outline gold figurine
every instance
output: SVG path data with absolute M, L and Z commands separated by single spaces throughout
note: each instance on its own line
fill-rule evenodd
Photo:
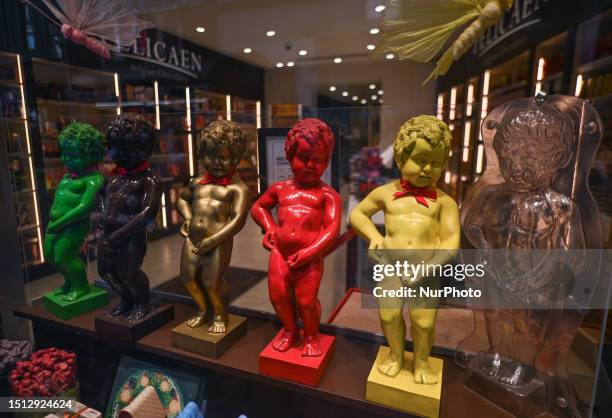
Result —
M 435 186 L 444 171 L 449 155 L 451 140 L 451 133 L 447 125 L 433 116 L 417 116 L 407 121 L 400 129 L 394 143 L 394 159 L 401 172 L 401 180 L 396 180 L 373 190 L 350 214 L 350 222 L 355 231 L 369 242 L 369 249 L 378 252 L 386 250 L 400 250 L 417 258 L 423 256 L 425 264 L 444 265 L 456 254 L 460 244 L 460 224 L 458 206 L 452 198 Z M 411 304 L 409 310 L 414 351 L 413 374 L 414 382 L 420 384 L 437 384 L 440 374 L 432 370 L 429 356 L 435 336 L 435 324 L 437 309 L 429 307 L 421 308 Z M 400 300 L 391 307 L 379 300 L 379 316 L 382 328 L 390 349 L 377 366 L 379 373 L 393 378 L 403 369 L 406 327 L 402 312 L 405 300 Z M 377 212 L 384 211 L 386 236 L 381 235 L 370 218 Z M 399 278 L 393 278 L 385 283 L 386 287 L 397 289 L 403 285 Z M 407 284 L 415 287 L 428 277 L 420 277 Z M 422 261 L 408 260 L 413 263 Z
M 207 304 L 209 301 L 215 316 L 207 331 L 213 334 L 224 334 L 228 328 L 229 286 L 223 279 L 230 262 L 234 237 L 243 227 L 247 218 L 251 196 L 249 189 L 236 172 L 236 168 L 243 156 L 246 148 L 246 139 L 244 133 L 235 122 L 221 120 L 210 123 L 202 133 L 198 149 L 198 156 L 203 173 L 182 190 L 176 205 L 177 210 L 184 220 L 180 233 L 185 237 L 180 266 L 180 276 L 186 288 L 197 304 L 199 312 L 185 324 L 191 328 L 200 327 L 206 320 Z

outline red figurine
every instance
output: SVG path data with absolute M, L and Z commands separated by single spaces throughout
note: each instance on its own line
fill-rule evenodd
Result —
M 321 179 L 329 163 L 335 144 L 334 136 L 328 125 L 318 119 L 308 118 L 297 123 L 288 134 L 285 144 L 285 152 L 293 173 L 293 177 L 272 185 L 253 205 L 251 212 L 255 222 L 264 229 L 263 246 L 271 252 L 268 273 L 270 299 L 283 325 L 283 330 L 272 343 L 273 348 L 283 353 L 298 343 L 300 332 L 298 325 L 298 315 L 302 319 L 304 327 L 304 343 L 301 352 L 302 356 L 315 357 L 323 355 L 318 333 L 321 311 L 318 292 L 323 272 L 323 258 L 335 244 L 340 230 L 341 216 L 341 200 L 339 194 Z M 277 222 L 270 212 L 277 207 Z

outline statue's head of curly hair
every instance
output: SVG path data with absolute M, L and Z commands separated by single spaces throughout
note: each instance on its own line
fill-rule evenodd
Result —
M 506 112 L 499 124 L 493 140 L 493 147 L 498 157 L 502 175 L 510 185 L 518 189 L 530 189 L 549 186 L 556 174 L 570 159 L 573 136 L 571 119 L 550 105 L 531 105 Z
M 97 129 L 90 124 L 74 122 L 66 126 L 61 132 L 58 138 L 59 145 L 62 152 L 62 158 L 67 167 L 72 170 L 80 166 L 80 169 L 98 164 L 103 158 L 105 150 L 105 139 L 103 134 Z
M 107 144 L 113 161 L 120 166 L 128 169 L 136 167 L 149 159 L 158 143 L 157 134 L 155 129 L 151 123 L 144 117 L 138 114 L 132 113 L 122 113 L 115 118 L 108 127 L 106 134 Z
M 434 116 L 428 115 L 422 115 L 411 118 L 402 125 L 397 135 L 393 145 L 394 157 L 396 164 L 400 170 L 409 158 L 415 146 L 417 139 L 422 138 L 433 146 L 431 147 L 442 147 L 447 161 L 450 150 L 452 137 L 451 131 L 445 123 Z
M 207 149 L 216 148 L 228 148 L 232 157 L 232 162 L 235 166 L 240 162 L 244 155 L 247 146 L 246 137 L 239 125 L 234 122 L 225 120 L 217 120 L 210 123 L 202 132 L 198 148 L 198 157 L 202 158 L 206 155 Z
M 305 118 L 294 125 L 288 134 L 285 143 L 285 150 L 287 158 L 290 162 L 294 158 L 300 140 L 306 141 L 312 145 L 321 145 L 325 153 L 325 159 L 329 160 L 333 152 L 335 145 L 335 137 L 330 127 L 324 122 L 315 118 Z

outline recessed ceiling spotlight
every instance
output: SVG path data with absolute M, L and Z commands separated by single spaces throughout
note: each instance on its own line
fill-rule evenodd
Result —
M 369 87 L 369 89 L 374 90 L 376 87 L 376 85 L 374 84 L 370 84 Z
M 367 102 L 367 100 L 365 99 L 361 99 L 360 102 L 362 104 L 366 104 Z
M 306 50 L 301 50 L 297 53 L 301 56 L 303 56 L 307 55 L 308 51 Z
M 349 95 L 348 91 L 343 91 L 342 94 L 343 97 L 347 97 Z
M 205 32 L 205 28 L 201 26 L 197 26 L 199 27 L 196 27 L 196 31 L 200 33 L 204 33 Z
M 243 51 L 246 54 L 250 54 L 252 51 L 252 49 L 247 47 L 248 48 L 244 48 Z
M 266 36 L 270 37 L 274 37 L 276 34 L 277 33 L 273 30 L 270 30 L 266 32 Z
M 370 50 L 371 51 L 375 49 L 377 47 L 373 44 L 369 44 L 366 46 L 367 50 Z
M 379 13 L 383 12 L 386 8 L 386 6 L 384 5 L 380 5 L 376 6 L 374 10 Z
M 285 64 L 281 62 L 277 62 L 279 63 L 276 63 L 276 67 L 278 68 L 282 68 L 284 65 Z
M 336 86 L 333 86 L 333 85 L 329 87 L 329 90 L 332 92 L 336 91 Z
M 384 102 L 384 101 L 382 98 L 378 100 L 379 104 L 383 104 Z
M 391 53 L 390 53 L 386 55 L 385 54 L 385 58 L 389 60 L 394 59 L 395 57 L 395 55 Z
M 286 66 L 289 67 L 293 67 L 295 65 L 293 61 L 288 61 L 290 62 L 287 62 Z
M 355 101 L 357 101 L 359 99 L 358 96 L 352 96 L 352 100 Z
M 380 32 L 379 28 L 374 28 L 370 29 L 369 33 L 373 35 L 375 35 L 379 33 Z
M 374 101 L 378 99 L 378 96 L 376 95 L 372 95 L 371 97 L 371 101 L 372 100 Z
M 341 57 L 337 57 L 333 59 L 334 63 L 338 64 L 342 62 L 342 58 Z
M 377 91 L 377 94 L 381 96 L 384 94 L 384 91 L 381 89 Z

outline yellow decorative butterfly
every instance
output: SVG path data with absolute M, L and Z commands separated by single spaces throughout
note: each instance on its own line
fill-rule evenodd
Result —
M 513 0 L 391 0 L 384 17 L 382 30 L 383 34 L 383 41 L 373 53 L 380 54 L 393 53 L 401 59 L 412 59 L 419 62 L 429 62 L 437 56 L 450 38 L 460 28 L 469 24 L 440 57 L 435 68 L 423 84 L 447 72 L 453 62 L 457 60 L 474 44 L 487 28 L 496 24 L 513 4 Z

